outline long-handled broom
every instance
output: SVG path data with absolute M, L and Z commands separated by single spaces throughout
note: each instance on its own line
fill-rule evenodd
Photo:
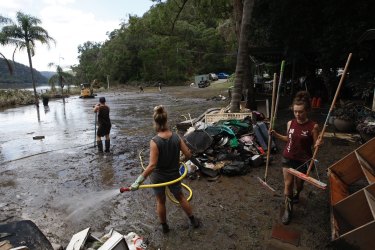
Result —
M 306 174 L 302 173 L 297 170 L 292 168 L 288 168 L 288 172 L 303 180 L 304 180 L 312 184 L 317 187 L 322 189 L 326 189 L 327 186 L 328 185 L 324 183 L 309 176 L 309 175 L 314 164 L 319 147 L 319 145 L 318 144 L 315 148 L 313 155 L 308 168 Z M 341 76 L 338 87 L 337 87 L 335 95 L 332 102 L 328 113 L 323 127 L 321 132 L 319 136 L 319 138 L 323 138 L 327 125 L 329 119 L 332 111 L 335 105 L 338 94 L 341 88 L 343 82 L 347 73 L 348 68 L 352 55 L 352 53 L 350 53 L 347 60 L 343 73 Z
M 279 83 L 277 90 L 277 98 L 276 95 L 276 73 L 274 73 L 273 84 L 272 100 L 271 109 L 271 116 L 269 130 L 270 133 L 272 130 L 274 125 L 275 119 L 277 113 L 278 99 L 280 90 L 280 86 L 282 82 L 282 79 L 285 65 L 285 61 L 282 61 L 281 66 L 280 72 Z M 268 146 L 266 162 L 266 166 L 264 178 L 263 180 L 259 177 L 257 177 L 260 183 L 264 186 L 268 188 L 272 191 L 274 192 L 276 191 L 272 187 L 267 184 L 267 180 L 268 170 L 270 158 L 270 154 L 272 141 L 272 137 L 269 132 L 269 134 L 268 139 Z
M 270 157 L 271 145 L 272 141 L 271 140 L 272 138 L 270 134 L 269 133 L 268 140 L 268 146 L 266 162 L 266 166 L 264 178 L 263 180 L 259 177 L 257 177 L 260 183 L 264 186 L 268 188 L 272 191 L 275 192 L 275 189 L 274 189 L 270 186 L 267 184 L 267 178 L 269 162 Z M 273 84 L 272 98 L 271 113 L 270 121 L 269 132 L 272 130 L 274 121 L 274 109 L 275 103 L 276 85 L 276 73 L 274 73 Z

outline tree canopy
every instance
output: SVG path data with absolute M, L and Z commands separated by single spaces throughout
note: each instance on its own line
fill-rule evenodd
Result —
M 108 34 L 108 39 L 102 43 L 88 42 L 78 47 L 80 64 L 75 68 L 80 81 L 89 82 L 96 78 L 103 82 L 109 74 L 111 79 L 120 83 L 128 83 L 132 81 L 152 82 L 161 81 L 167 84 L 179 84 L 190 80 L 196 74 L 224 71 L 230 73 L 235 72 L 238 47 L 236 23 L 234 5 L 236 1 L 226 0 L 168 0 L 166 1 L 156 1 L 152 8 L 141 17 L 129 16 L 128 21 L 121 24 L 121 28 L 114 30 Z M 317 69 L 324 70 L 327 83 L 335 76 L 338 68 L 343 66 L 349 53 L 353 51 L 352 69 L 364 67 L 364 59 L 374 58 L 374 46 L 362 46 L 357 40 L 367 29 L 375 28 L 375 21 L 372 17 L 375 9 L 375 2 L 362 0 L 354 1 L 345 0 L 319 1 L 303 0 L 299 1 L 255 0 L 250 25 L 247 29 L 249 53 L 250 62 L 248 67 L 255 69 L 259 64 L 270 63 L 272 72 L 277 72 L 281 61 L 286 60 L 286 77 L 295 79 L 309 72 L 315 73 Z
M 339 68 L 343 67 L 348 54 L 352 51 L 353 57 L 350 69 L 352 74 L 348 80 L 355 81 L 373 80 L 375 74 L 372 66 L 375 61 L 375 46 L 373 41 L 360 42 L 359 37 L 367 30 L 375 28 L 375 20 L 372 15 L 375 11 L 375 2 L 366 0 L 351 1 L 347 0 L 312 1 L 304 0 L 297 1 L 289 0 L 282 1 L 274 0 L 251 0 L 252 11 L 242 11 L 244 0 L 155 0 L 153 6 L 142 17 L 129 15 L 119 28 L 108 33 L 108 39 L 103 42 L 88 41 L 78 46 L 79 64 L 73 67 L 76 74 L 76 82 L 92 82 L 95 78 L 104 83 L 109 76 L 112 81 L 128 85 L 133 82 L 152 83 L 158 81 L 168 85 L 179 84 L 190 81 L 194 75 L 212 72 L 235 73 L 239 49 L 239 35 L 242 13 L 251 13 L 250 22 L 246 21 L 246 29 L 242 37 L 246 39 L 243 60 L 246 64 L 243 69 L 251 69 L 254 74 L 261 64 L 271 74 L 278 71 L 281 61 L 286 60 L 285 78 L 294 80 L 301 76 L 314 75 L 319 71 L 327 89 L 331 89 Z M 38 28 L 39 19 L 28 17 L 35 36 L 30 40 L 45 42 L 50 39 L 47 32 Z M 252 86 L 252 75 L 246 75 L 237 86 Z M 27 38 L 22 38 L 23 43 L 17 43 L 16 46 L 26 46 Z M 35 47 L 33 42 L 29 42 L 31 56 Z M 10 42 L 1 36 L 1 43 Z M 18 29 L 23 26 L 19 22 Z M 0 21 L 10 21 L 3 18 Z

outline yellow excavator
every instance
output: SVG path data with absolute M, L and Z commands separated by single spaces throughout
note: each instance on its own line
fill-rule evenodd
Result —
M 79 86 L 81 86 L 81 93 L 80 98 L 93 98 L 97 95 L 94 95 L 93 90 L 93 88 L 91 84 L 87 83 L 83 83 Z

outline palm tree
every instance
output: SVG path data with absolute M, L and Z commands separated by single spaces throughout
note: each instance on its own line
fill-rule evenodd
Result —
M 45 29 L 37 25 L 41 24 L 41 20 L 37 18 L 30 15 L 25 14 L 21 12 L 17 12 L 16 17 L 18 23 L 7 25 L 2 28 L 2 32 L 8 40 L 10 44 L 16 45 L 19 50 L 25 49 L 26 48 L 28 56 L 30 70 L 34 92 L 35 99 L 35 103 L 38 107 L 38 98 L 36 90 L 34 73 L 32 63 L 32 58 L 35 54 L 35 43 L 38 42 L 45 44 L 49 47 L 51 41 L 55 43 L 55 40 L 51 37 Z
M 3 46 L 7 45 L 9 42 L 9 40 L 3 32 L 0 32 L 0 45 Z M 0 52 L 0 55 L 4 60 L 8 67 L 10 74 L 13 74 L 13 69 L 12 65 L 8 59 Z M 3 24 L 11 23 L 12 21 L 11 19 L 4 17 L 0 15 L 0 25 L 5 25 Z
M 251 23 L 252 12 L 254 4 L 254 0 L 244 0 L 243 7 L 241 27 L 240 35 L 238 44 L 239 44 L 237 59 L 236 70 L 236 77 L 232 94 L 232 97 L 230 105 L 230 112 L 238 112 L 240 109 L 240 103 L 243 91 L 244 83 L 252 85 L 246 82 L 249 77 L 248 57 L 249 57 L 248 49 L 249 43 L 249 35 L 248 35 L 250 23 Z M 253 88 L 250 86 L 248 90 L 249 91 L 248 96 L 253 95 Z
M 49 80 L 52 90 L 53 89 L 55 88 L 55 84 L 58 83 L 61 88 L 61 93 L 63 97 L 63 93 L 64 83 L 67 83 L 70 79 L 71 81 L 72 76 L 71 74 L 64 72 L 60 65 L 57 65 L 53 63 L 49 63 L 48 66 L 51 67 L 55 66 L 56 68 L 56 74 L 53 75 Z

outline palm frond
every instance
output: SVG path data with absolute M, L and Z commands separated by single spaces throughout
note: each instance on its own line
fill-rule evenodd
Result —
M 0 56 L 3 57 L 3 58 L 6 63 L 10 74 L 13 75 L 13 71 L 14 73 L 13 68 L 13 67 L 9 60 L 0 52 Z

